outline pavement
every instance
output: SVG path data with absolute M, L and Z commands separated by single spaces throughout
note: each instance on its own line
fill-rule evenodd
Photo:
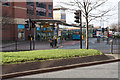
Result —
M 60 44 L 57 44 L 57 47 L 52 48 L 50 45 L 51 44 L 47 41 L 36 41 L 35 44 L 35 50 L 43 50 L 50 49 L 54 49 L 67 45 L 75 45 L 75 44 L 80 42 L 78 41 L 64 41 Z M 28 41 L 24 41 L 22 42 L 17 42 L 17 50 L 19 51 L 30 50 L 30 42 Z M 2 51 L 16 51 L 16 43 L 9 43 L 7 44 L 2 44 Z M 33 48 L 33 42 L 32 44 L 32 50 Z

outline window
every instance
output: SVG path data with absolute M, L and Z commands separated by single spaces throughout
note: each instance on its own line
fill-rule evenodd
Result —
M 52 10 L 52 5 L 47 6 L 49 7 L 49 10 Z
M 10 6 L 10 3 L 9 2 L 5 2 L 1 4 L 4 6 Z
M 34 2 L 27 2 L 27 14 L 34 15 Z
M 34 6 L 34 2 L 27 2 L 27 6 Z
M 49 13 L 49 17 L 52 17 L 52 13 Z
M 60 16 L 62 17 L 60 18 L 65 20 L 66 19 L 66 15 L 64 14 L 63 14 Z
M 36 15 L 38 16 L 42 16 L 46 17 L 46 12 L 38 11 L 36 11 Z
M 52 17 L 53 12 L 52 11 L 53 6 L 52 5 L 48 5 L 48 9 L 50 9 L 48 11 L 49 17 Z
M 36 14 L 37 16 L 41 16 L 46 17 L 46 12 L 47 12 L 46 8 L 46 4 L 44 3 L 36 2 Z
M 38 7 L 46 9 L 46 4 L 44 3 L 36 2 L 36 7 Z
M 27 9 L 27 14 L 34 15 L 34 10 Z

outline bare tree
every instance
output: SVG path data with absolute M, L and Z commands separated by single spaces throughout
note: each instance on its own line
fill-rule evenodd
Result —
M 118 30 L 118 24 L 112 23 L 114 24 L 111 24 L 109 28 L 110 28 L 110 30 L 114 31 L 114 32 Z
M 107 15 L 107 13 L 111 11 L 113 9 L 103 9 L 101 10 L 102 7 L 101 6 L 105 4 L 108 0 L 70 0 L 72 1 L 65 3 L 67 2 L 59 2 L 62 4 L 69 6 L 68 9 L 73 11 L 74 9 L 74 11 L 77 10 L 81 10 L 82 14 L 86 21 L 86 49 L 88 49 L 88 26 L 91 21 L 96 19 Z
M 2 17 L 2 25 L 7 25 L 14 24 L 14 19 L 6 16 L 7 17 Z
M 9 15 L 8 11 L 4 11 L 4 13 L 2 15 L 2 25 L 14 24 L 14 20 L 10 14 Z

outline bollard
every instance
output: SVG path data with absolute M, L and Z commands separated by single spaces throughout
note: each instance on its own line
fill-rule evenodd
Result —
M 113 40 L 110 40 L 111 44 L 111 54 L 113 54 Z

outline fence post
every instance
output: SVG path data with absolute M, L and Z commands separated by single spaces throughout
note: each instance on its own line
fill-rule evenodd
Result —
M 16 37 L 15 44 L 15 49 L 17 52 L 17 39 Z
M 111 44 L 111 54 L 113 54 L 113 40 L 110 40 Z

